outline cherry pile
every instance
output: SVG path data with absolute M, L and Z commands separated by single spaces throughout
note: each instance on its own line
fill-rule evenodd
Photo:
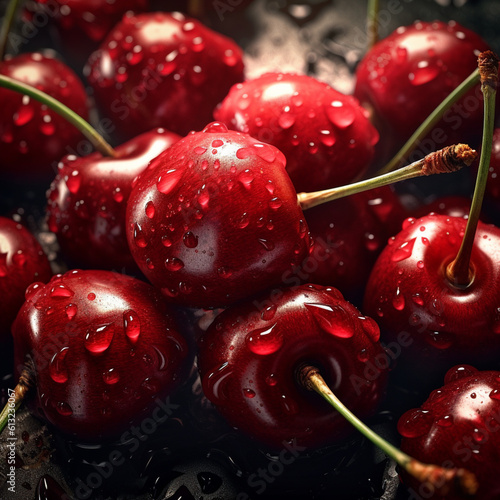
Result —
M 497 498 L 500 488 L 495 473 L 499 466 L 500 333 L 500 127 L 495 130 L 484 203 L 470 258 L 468 281 L 451 271 L 464 237 L 478 162 L 458 173 L 376 188 L 309 208 L 302 193 L 331 189 L 376 175 L 442 100 L 476 69 L 479 52 L 499 49 L 486 12 L 496 7 L 492 0 L 476 1 L 480 22 L 471 17 L 472 1 L 460 7 L 427 0 L 427 15 L 409 1 L 397 14 L 380 5 L 379 42 L 370 49 L 355 27 L 364 26 L 365 2 L 207 1 L 172 2 L 172 11 L 156 0 L 29 0 L 18 10 L 7 45 L 0 50 L 0 74 L 30 85 L 62 102 L 105 137 L 93 143 L 45 103 L 0 86 L 0 169 L 5 180 L 0 187 L 0 411 L 16 387 L 16 449 L 12 456 L 6 438 L 8 427 L 0 435 L 1 498 L 32 499 L 162 500 L 280 498 L 399 500 L 410 498 L 459 498 L 457 484 L 479 481 L 477 499 Z M 478 82 L 396 163 L 407 164 L 454 143 L 469 144 L 480 153 L 484 95 Z M 347 408 L 414 459 L 451 469 L 458 479 L 438 491 L 430 481 L 416 479 L 377 450 L 315 392 L 310 377 L 318 373 Z M 470 165 L 476 153 L 460 145 L 462 164 Z M 424 161 L 449 163 L 448 151 Z M 15 495 L 8 488 L 12 463 L 15 471 Z M 325 26 L 338 14 L 339 26 Z

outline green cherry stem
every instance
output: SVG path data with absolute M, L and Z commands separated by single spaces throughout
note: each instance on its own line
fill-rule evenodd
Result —
M 412 151 L 422 138 L 424 138 L 442 118 L 445 112 L 479 82 L 480 78 L 478 69 L 476 69 L 438 105 L 430 115 L 424 121 L 395 155 L 385 166 L 380 169 L 379 174 L 383 174 L 394 170 Z
M 449 281 L 454 285 L 460 288 L 465 288 L 469 286 L 474 278 L 470 263 L 471 255 L 487 182 L 491 155 L 494 129 L 496 88 L 498 80 L 498 67 L 499 61 L 496 55 L 490 51 L 485 51 L 479 55 L 478 61 L 481 78 L 481 87 L 484 97 L 484 119 L 481 152 L 473 198 L 465 232 L 459 251 L 455 259 L 447 266 L 446 275 Z
M 9 34 L 19 6 L 22 0 L 12 0 L 8 3 L 7 7 L 0 30 L 0 60 L 3 60 L 5 55 L 8 39 Z
M 0 87 L 6 88 L 28 96 L 44 104 L 52 110 L 60 115 L 77 128 L 94 146 L 98 150 L 105 156 L 115 157 L 116 153 L 114 150 L 96 130 L 87 122 L 72 110 L 46 93 L 39 90 L 34 87 L 18 81 L 4 75 L 0 75 Z
M 301 365 L 296 373 L 297 381 L 308 390 L 317 392 L 321 396 L 340 414 L 363 435 L 394 461 L 403 469 L 419 481 L 432 487 L 436 492 L 445 496 L 454 493 L 469 495 L 474 495 L 478 488 L 477 480 L 474 474 L 464 469 L 449 469 L 430 464 L 424 464 L 406 454 L 385 440 L 366 425 L 349 410 L 330 389 L 316 367 L 308 365 Z
M 367 17 L 367 22 L 366 26 L 368 39 L 367 49 L 370 49 L 378 42 L 379 38 L 378 26 L 379 20 L 379 0 L 368 0 Z
M 453 172 L 458 170 L 465 166 L 469 166 L 475 159 L 478 154 L 467 145 L 463 144 L 457 144 L 442 149 L 427 155 L 422 159 L 400 169 L 369 179 L 344 186 L 316 192 L 306 193 L 300 193 L 297 195 L 300 206 L 304 210 L 308 209 L 321 204 L 358 193 L 416 177 L 436 174 Z

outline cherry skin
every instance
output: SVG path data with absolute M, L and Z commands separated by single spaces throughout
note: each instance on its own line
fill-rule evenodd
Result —
M 411 341 L 406 349 L 402 349 L 399 364 L 420 380 L 420 385 L 433 382 L 438 377 L 442 377 L 446 369 L 459 362 L 486 365 L 497 357 L 497 351 L 500 346 L 500 313 L 499 309 L 500 293 L 500 231 L 497 227 L 479 222 L 470 264 L 474 274 L 473 282 L 466 289 L 453 286 L 445 275 L 446 267 L 456 256 L 461 243 L 467 221 L 463 218 L 455 218 L 432 213 L 419 219 L 409 219 L 404 223 L 402 231 L 389 240 L 389 244 L 382 252 L 374 266 L 365 290 L 364 311 L 376 319 L 381 329 L 383 341 L 397 341 L 398 333 L 405 332 L 410 335 Z M 424 382 L 418 369 L 424 363 L 426 367 L 426 377 Z
M 184 305 L 209 308 L 226 305 L 281 282 L 291 279 L 292 271 L 308 254 L 310 247 L 308 228 L 297 200 L 297 195 L 285 170 L 285 158 L 279 150 L 241 133 L 230 131 L 223 125 L 214 121 L 201 132 L 189 134 L 153 160 L 137 181 L 130 195 L 127 210 L 127 238 L 131 252 L 139 268 L 150 281 L 174 302 Z
M 167 13 L 160 12 L 132 16 L 126 15 L 102 43 L 99 50 L 90 56 L 86 69 L 86 73 L 100 109 L 115 123 L 117 134 L 127 139 L 155 127 L 164 127 L 183 136 L 192 130 L 201 130 L 212 118 L 212 110 L 224 97 L 232 85 L 243 80 L 242 53 L 238 46 L 229 39 L 207 28 L 199 22 L 180 13 Z
M 2 153 L 2 173 L 11 177 L 19 177 L 26 181 L 27 173 L 31 176 L 46 177 L 56 170 L 57 162 L 83 140 L 80 132 L 57 114 L 38 102 L 11 90 L 0 88 L 0 106 L 2 110 L 2 117 L 0 121 L 0 141 Z M 33 86 L 45 92 L 69 107 L 84 119 L 88 117 L 87 98 L 84 87 L 72 70 L 48 53 L 26 53 L 12 58 L 8 57 L 0 64 L 0 74 Z
M 5 217 L 0 217 L 0 294 L 2 298 L 0 302 L 0 345 L 10 338 L 10 328 L 18 311 L 24 303 L 24 294 L 26 287 L 35 281 L 46 282 L 50 280 L 52 273 L 49 261 L 42 248 L 34 236 L 21 224 Z
M 324 446 L 345 437 L 351 429 L 350 425 L 324 401 L 298 384 L 295 372 L 303 362 L 319 367 L 325 379 L 337 396 L 356 414 L 366 416 L 374 411 L 384 391 L 387 372 L 386 368 L 375 368 L 379 357 L 384 358 L 385 354 L 379 342 L 379 328 L 372 319 L 364 317 L 356 308 L 346 301 L 338 290 L 317 285 L 303 285 L 299 287 L 275 289 L 260 296 L 252 302 L 248 301 L 228 308 L 218 316 L 199 342 L 198 362 L 204 393 L 231 425 L 271 448 L 282 449 L 285 443 L 295 441 L 297 445 L 309 448 Z M 370 376 L 365 375 L 368 366 L 375 367 Z
M 309 76 L 283 73 L 270 73 L 234 86 L 214 114 L 217 120 L 225 123 L 231 128 L 248 134 L 264 142 L 272 144 L 282 151 L 287 159 L 287 170 L 298 192 L 314 191 L 346 184 L 366 171 L 374 155 L 374 146 L 378 140 L 378 133 L 368 120 L 366 112 L 353 97 L 344 95 L 327 85 Z
M 467 217 L 470 211 L 471 197 L 453 195 L 451 196 L 439 197 L 429 203 L 421 206 L 413 215 L 414 218 L 419 218 L 427 215 L 431 212 L 452 217 Z M 485 222 L 484 218 L 481 219 Z
M 190 355 L 186 340 L 179 332 L 170 307 L 152 286 L 128 276 L 106 271 L 87 271 L 73 270 L 61 275 L 57 275 L 46 285 L 35 283 L 26 290 L 26 300 L 13 325 L 15 360 L 18 371 L 28 358 L 33 362 L 36 379 L 36 392 L 33 404 L 37 414 L 60 431 L 81 441 L 93 442 L 117 437 L 133 423 L 144 417 L 155 405 L 155 400 L 171 394 L 184 380 Z
M 137 269 L 128 248 L 125 232 L 125 217 L 127 201 L 131 191 L 134 179 L 146 168 L 150 161 L 179 139 L 180 137 L 163 129 L 156 129 L 145 133 L 115 148 L 116 157 L 103 157 L 101 153 L 96 152 L 86 157 L 66 156 L 59 165 L 59 171 L 48 192 L 48 205 L 47 209 L 49 229 L 56 234 L 61 248 L 67 259 L 79 267 L 107 269 Z
M 383 136 L 390 136 L 398 146 L 405 142 L 415 130 L 446 96 L 477 68 L 477 55 L 488 48 L 487 44 L 475 33 L 454 22 L 418 22 L 410 26 L 399 28 L 389 36 L 378 43 L 367 53 L 357 68 L 357 80 L 354 94 L 373 114 L 373 120 L 381 130 L 389 131 Z M 482 97 L 479 86 L 449 110 L 430 135 L 433 151 L 436 144 L 440 147 L 457 142 L 462 142 L 473 133 L 473 138 L 481 128 L 482 110 Z
M 500 204 L 500 128 L 496 128 L 493 135 L 493 139 L 492 152 L 490 162 L 488 182 L 487 181 L 485 194 L 488 202 L 492 203 L 497 211 Z
M 388 186 L 368 191 L 321 205 L 305 211 L 305 215 L 314 243 L 312 253 L 304 262 L 298 275 L 304 279 L 318 284 L 329 285 L 339 288 L 350 301 L 357 302 L 362 295 L 372 267 L 389 237 L 397 233 L 396 227 L 400 227 L 407 215 L 398 198 Z M 347 212 L 350 216 L 346 217 Z
M 444 386 L 432 392 L 427 400 L 420 408 L 412 409 L 402 415 L 398 423 L 398 429 L 402 437 L 401 449 L 413 457 L 427 463 L 436 463 L 448 467 L 463 467 L 474 473 L 479 483 L 479 489 L 475 498 L 479 500 L 491 500 L 500 497 L 500 484 L 497 473 L 500 460 L 500 436 L 498 432 L 500 413 L 500 371 L 480 371 L 468 365 L 459 365 L 449 370 L 446 375 Z M 405 475 L 404 480 L 412 490 L 424 498 L 436 498 L 426 484 L 417 484 Z M 447 496 L 451 500 L 459 497 Z

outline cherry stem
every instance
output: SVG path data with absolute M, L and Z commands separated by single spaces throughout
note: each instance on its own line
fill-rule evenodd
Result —
M 7 6 L 7 7 L 0 30 L 0 60 L 3 60 L 5 55 L 8 40 L 8 36 L 10 32 L 11 27 L 15 18 L 21 0 L 11 0 Z
M 459 494 L 474 495 L 478 488 L 477 480 L 474 474 L 464 469 L 448 469 L 431 464 L 425 464 L 411 457 L 388 442 L 366 425 L 344 405 L 328 386 L 316 367 L 308 365 L 301 365 L 297 372 L 297 381 L 308 390 L 317 392 L 322 397 L 340 414 L 364 436 L 374 444 L 403 469 L 418 480 L 430 486 L 440 493 L 446 495 L 458 489 Z
M 199 17 L 203 14 L 204 10 L 203 2 L 200 0 L 189 0 L 188 3 L 188 11 L 189 15 L 195 17 Z
M 476 231 L 480 216 L 486 186 L 488 178 L 490 160 L 491 156 L 494 130 L 496 88 L 498 80 L 498 59 L 492 51 L 485 51 L 479 55 L 479 69 L 481 76 L 481 87 L 484 97 L 484 117 L 481 153 L 473 198 L 465 232 L 459 251 L 455 259 L 447 266 L 446 275 L 449 281 L 455 286 L 461 288 L 466 288 L 473 282 L 474 274 L 470 262 Z
M 463 144 L 457 144 L 442 149 L 427 155 L 422 159 L 402 168 L 373 178 L 343 186 L 321 191 L 306 193 L 300 193 L 297 195 L 299 203 L 302 209 L 305 210 L 324 203 L 372 189 L 380 187 L 416 177 L 456 171 L 465 166 L 469 166 L 476 159 L 477 153 L 467 145 Z
M 87 122 L 71 109 L 44 92 L 39 90 L 32 86 L 15 80 L 4 75 L 0 75 L 0 87 L 6 88 L 28 96 L 40 102 L 48 107 L 52 110 L 60 115 L 77 128 L 93 145 L 93 146 L 105 156 L 115 157 L 116 153 L 114 150 L 96 130 Z
M 437 106 L 431 114 L 427 117 L 390 161 L 384 167 L 380 169 L 379 174 L 383 174 L 394 170 L 399 165 L 401 161 L 407 157 L 419 142 L 423 138 L 428 134 L 441 119 L 446 111 L 470 90 L 479 82 L 480 78 L 478 69 L 476 69 Z
M 379 0 L 368 0 L 367 19 L 367 26 L 366 24 L 368 39 L 368 43 L 367 50 L 371 49 L 379 40 L 378 26 L 379 20 Z
M 0 413 L 0 433 L 2 432 L 11 418 L 12 413 L 15 419 L 15 413 L 24 400 L 25 396 L 34 385 L 34 366 L 31 361 L 27 361 L 20 376 L 19 381 L 13 391 L 13 398 L 14 408 L 9 400 Z

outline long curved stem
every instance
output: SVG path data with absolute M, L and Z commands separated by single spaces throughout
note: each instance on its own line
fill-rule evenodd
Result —
M 0 30 L 0 60 L 3 60 L 5 55 L 7 44 L 9 34 L 17 11 L 21 0 L 11 0 L 8 4 L 2 24 Z
M 113 157 L 116 156 L 116 152 L 92 126 L 71 109 L 44 92 L 37 89 L 36 88 L 3 75 L 0 75 L 0 87 L 6 88 L 28 96 L 46 105 L 51 109 L 60 115 L 77 128 L 94 146 L 98 150 L 104 155 Z
M 444 99 L 417 129 L 390 161 L 379 171 L 380 175 L 394 170 L 399 164 L 403 160 L 407 157 L 409 153 L 413 150 L 420 140 L 426 136 L 441 119 L 446 111 L 479 82 L 480 78 L 478 68 Z
M 379 21 L 378 17 L 379 9 L 379 0 L 368 0 L 367 19 L 367 27 L 368 43 L 367 50 L 371 49 L 378 41 L 379 37 L 378 27 Z

